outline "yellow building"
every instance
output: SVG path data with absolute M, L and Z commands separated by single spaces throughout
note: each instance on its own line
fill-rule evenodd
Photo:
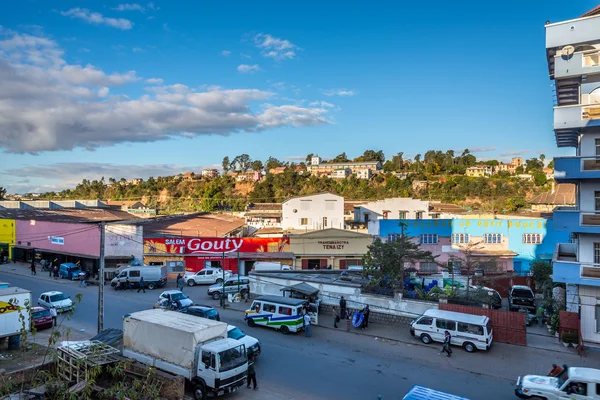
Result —
M 12 260 L 13 252 L 13 248 L 16 243 L 16 225 L 14 219 L 0 219 L 0 251 L 4 256 L 8 256 Z

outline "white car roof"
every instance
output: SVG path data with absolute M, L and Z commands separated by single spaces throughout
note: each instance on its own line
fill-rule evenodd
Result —
M 467 323 L 484 325 L 487 321 L 488 317 L 481 315 L 474 315 L 442 310 L 436 309 L 429 309 L 422 315 L 438 318 L 445 319 L 449 319 L 455 321 Z
M 600 383 L 600 370 L 591 368 L 577 367 L 570 367 L 568 370 L 569 379 L 574 380 L 580 380 L 589 382 Z
M 164 294 L 169 294 L 180 293 L 184 293 L 178 290 L 167 290 L 163 292 L 162 291 L 161 295 Z
M 45 295 L 49 295 L 64 294 L 63 292 L 57 291 L 48 291 L 50 292 L 45 292 L 40 294 L 40 296 Z

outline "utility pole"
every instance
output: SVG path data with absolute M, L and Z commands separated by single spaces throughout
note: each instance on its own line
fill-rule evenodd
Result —
M 98 283 L 99 281 L 98 302 L 98 334 L 103 330 L 104 320 L 104 294 L 105 276 L 104 272 L 105 266 L 105 251 L 104 247 L 105 241 L 105 222 L 100 222 L 100 249 L 99 272 L 99 276 Z
M 225 252 L 223 252 L 222 255 L 222 267 L 221 265 L 222 271 L 222 289 L 220 301 L 221 307 L 224 307 L 225 305 L 225 257 Z

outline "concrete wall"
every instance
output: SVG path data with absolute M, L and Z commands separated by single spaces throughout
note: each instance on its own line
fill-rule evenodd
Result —
M 106 225 L 105 236 L 105 253 L 106 257 L 114 257 L 121 256 L 126 257 L 133 256 L 136 258 L 142 258 L 144 249 L 143 240 L 143 230 L 142 226 L 138 226 L 131 224 L 111 224 Z
M 28 220 L 16 220 L 16 234 L 17 244 L 24 246 L 29 246 L 39 249 L 57 253 L 64 253 L 79 254 L 94 257 L 99 257 L 100 243 L 100 230 L 97 224 L 60 223 L 44 221 Z
M 600 333 L 596 327 L 596 315 L 597 299 L 600 298 L 600 287 L 587 286 L 581 285 L 579 288 L 579 297 L 581 302 L 580 306 L 581 324 L 581 331 L 584 341 L 589 342 L 600 343 Z
M 320 194 L 290 199 L 282 204 L 282 220 L 281 225 L 283 229 L 293 229 L 300 230 L 305 229 L 312 230 L 330 228 L 344 229 L 344 198 L 333 194 Z M 302 225 L 300 221 L 304 218 L 308 219 L 307 225 Z M 324 226 L 323 218 L 327 218 L 327 226 Z
M 255 296 L 266 295 L 282 295 L 280 288 L 304 282 L 318 289 L 321 302 L 321 315 L 331 315 L 333 306 L 339 307 L 339 301 L 342 295 L 347 301 L 347 306 L 352 312 L 362 309 L 367 303 L 371 310 L 370 321 L 383 323 L 398 322 L 408 323 L 431 308 L 438 308 L 438 303 L 404 299 L 398 295 L 393 298 L 386 296 L 363 294 L 360 287 L 356 285 L 312 282 L 308 280 L 289 279 L 267 276 L 251 273 L 250 278 L 251 293 Z

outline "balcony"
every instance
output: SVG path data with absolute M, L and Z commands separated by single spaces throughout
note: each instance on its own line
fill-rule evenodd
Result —
M 554 63 L 555 67 L 554 74 L 555 79 L 560 79 L 579 76 L 596 74 L 600 73 L 600 52 L 596 50 L 586 50 L 588 51 L 577 52 L 569 57 L 564 57 L 560 55 L 554 57 Z
M 578 284 L 592 286 L 600 286 L 600 264 L 583 263 L 577 262 L 577 245 L 570 243 L 558 243 L 553 256 L 553 281 L 571 284 Z
M 582 104 L 554 107 L 554 130 L 556 131 L 577 129 L 591 127 L 600 127 L 600 104 L 590 104 L 587 102 L 582 101 Z
M 554 226 L 554 230 L 556 231 L 580 233 L 600 234 L 600 214 L 592 211 L 583 211 L 575 207 L 556 207 L 553 214 Z
M 559 183 L 577 183 L 582 180 L 589 179 L 600 179 L 600 156 L 590 156 L 588 157 L 558 157 L 554 159 L 554 174 L 555 180 Z

